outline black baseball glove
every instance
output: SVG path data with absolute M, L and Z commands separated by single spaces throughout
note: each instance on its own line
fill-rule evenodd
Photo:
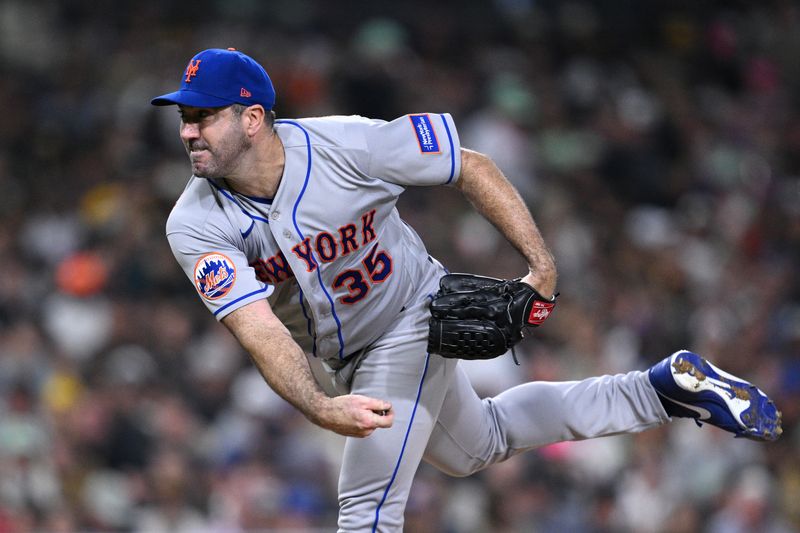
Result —
M 427 351 L 449 358 L 476 359 L 491 359 L 503 354 L 514 347 L 523 337 L 523 328 L 530 326 L 535 327 L 541 324 L 554 309 L 556 295 L 548 301 L 529 285 L 519 280 L 505 280 L 468 274 L 447 274 L 440 281 L 440 288 L 430 304 L 431 317 Z

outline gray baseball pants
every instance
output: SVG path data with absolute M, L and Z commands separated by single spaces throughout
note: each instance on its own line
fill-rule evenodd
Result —
M 492 398 L 479 399 L 459 361 L 426 354 L 428 315 L 425 300 L 401 313 L 399 321 L 363 354 L 337 373 L 335 378 L 351 392 L 389 400 L 396 414 L 392 428 L 376 430 L 369 438 L 347 438 L 339 481 L 339 532 L 377 531 L 397 533 L 403 530 L 404 509 L 419 461 L 424 460 L 449 475 L 466 476 L 521 452 L 552 443 L 641 431 L 663 424 L 669 420 L 646 374 L 640 371 L 568 382 L 530 382 L 512 388 Z

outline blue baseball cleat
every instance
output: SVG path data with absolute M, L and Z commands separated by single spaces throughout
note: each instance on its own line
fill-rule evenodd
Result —
M 698 424 L 705 422 L 731 432 L 736 436 L 762 441 L 774 441 L 782 434 L 781 414 L 773 403 L 760 389 L 748 382 L 721 370 L 694 353 L 682 349 L 650 368 L 648 375 L 662 402 L 667 413 L 671 416 L 695 418 Z

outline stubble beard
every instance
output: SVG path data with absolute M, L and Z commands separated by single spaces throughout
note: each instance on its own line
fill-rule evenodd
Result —
M 231 176 L 239 164 L 241 155 L 245 153 L 252 145 L 250 140 L 243 131 L 234 130 L 227 139 L 223 140 L 215 149 L 207 145 L 201 145 L 206 151 L 204 159 L 200 161 L 196 161 L 192 160 L 192 167 L 193 175 L 200 178 L 213 179 L 223 178 Z

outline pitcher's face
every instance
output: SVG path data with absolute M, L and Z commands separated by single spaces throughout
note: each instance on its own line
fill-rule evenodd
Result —
M 251 142 L 245 133 L 242 123 L 242 117 L 233 112 L 231 107 L 217 108 L 197 108 L 179 105 L 179 112 L 181 117 L 180 136 L 191 162 L 193 174 L 198 177 L 207 178 L 223 178 L 232 174 L 239 163 L 240 156 L 251 147 Z

